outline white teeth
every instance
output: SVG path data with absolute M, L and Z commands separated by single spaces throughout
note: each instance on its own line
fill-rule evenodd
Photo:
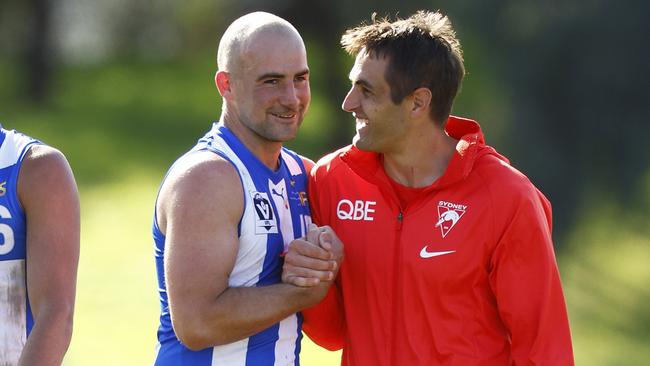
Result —
M 296 115 L 294 114 L 272 114 L 275 116 L 281 118 L 292 118 Z

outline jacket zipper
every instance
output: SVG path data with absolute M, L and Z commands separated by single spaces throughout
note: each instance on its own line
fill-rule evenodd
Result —
M 402 252 L 400 243 L 401 241 L 401 233 L 403 225 L 404 215 L 402 208 L 399 205 L 399 211 L 396 220 L 397 220 L 394 246 L 393 277 L 393 305 L 391 331 L 390 353 L 389 356 L 391 366 L 396 364 L 397 359 L 396 356 L 397 353 L 396 348 L 396 333 L 398 321 L 398 316 L 400 312 L 402 304 L 401 304 L 399 292 L 401 280 L 401 271 L 399 270 L 401 261 Z

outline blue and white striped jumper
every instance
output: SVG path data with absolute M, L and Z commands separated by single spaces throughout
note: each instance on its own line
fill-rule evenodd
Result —
M 311 220 L 307 196 L 307 178 L 304 165 L 300 157 L 286 148 L 282 149 L 278 169 L 273 171 L 260 162 L 242 143 L 236 136 L 221 123 L 215 123 L 211 129 L 188 154 L 198 151 L 210 151 L 224 158 L 234 166 L 239 174 L 244 192 L 245 208 L 239 224 L 239 246 L 236 261 L 229 279 L 229 287 L 245 287 L 264 286 L 281 282 L 281 276 L 283 260 L 281 256 L 289 242 L 306 234 L 306 229 Z M 206 366 L 211 365 L 243 366 L 282 365 L 299 365 L 299 357 L 302 320 L 300 314 L 293 314 L 280 322 L 258 333 L 240 341 L 195 352 L 188 349 L 177 339 L 171 324 L 164 275 L 164 264 L 165 238 L 157 226 L 157 221 L 154 216 L 153 236 L 155 243 L 155 259 L 157 269 L 161 311 L 155 366 L 180 365 Z

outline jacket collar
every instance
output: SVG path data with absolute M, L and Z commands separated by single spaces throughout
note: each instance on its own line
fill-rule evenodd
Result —
M 469 175 L 477 158 L 487 154 L 492 154 L 507 162 L 506 158 L 498 154 L 493 148 L 486 145 L 480 126 L 476 121 L 462 117 L 450 116 L 445 126 L 446 133 L 451 137 L 457 140 L 456 150 L 443 175 L 430 186 L 425 189 L 425 191 L 441 189 L 463 180 Z M 382 157 L 378 153 L 362 151 L 352 145 L 341 153 L 340 157 L 357 175 L 372 184 L 385 187 L 390 186 L 387 176 L 383 171 Z

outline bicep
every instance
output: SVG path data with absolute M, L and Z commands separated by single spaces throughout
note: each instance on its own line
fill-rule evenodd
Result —
M 61 306 L 71 310 L 74 302 L 77 268 L 79 253 L 80 212 L 78 193 L 72 172 L 64 156 L 57 150 L 47 146 L 34 146 L 26 156 L 18 180 L 18 191 L 20 200 L 25 212 L 27 227 L 27 283 L 31 306 L 36 318 L 43 306 Z
M 213 162 L 191 168 L 190 173 L 171 177 L 170 185 L 162 187 L 161 198 L 166 225 L 165 262 L 166 283 L 172 314 L 183 316 L 203 306 L 209 306 L 228 286 L 228 280 L 236 258 L 238 247 L 237 225 L 243 209 L 243 193 L 240 181 L 234 168 L 224 161 Z

